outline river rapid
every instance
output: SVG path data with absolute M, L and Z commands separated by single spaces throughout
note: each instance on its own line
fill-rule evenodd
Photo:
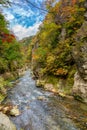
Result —
M 35 86 L 35 82 L 32 78 L 30 70 L 29 70 L 27 71 L 26 71 L 24 76 L 20 78 L 18 83 L 15 86 L 15 87 L 8 92 L 8 95 L 5 101 L 5 103 L 12 103 L 13 105 L 17 105 L 19 109 L 21 114 L 19 116 L 15 117 L 10 117 L 10 118 L 15 124 L 17 128 L 17 130 L 86 130 L 87 128 L 87 107 L 85 104 L 81 103 L 78 102 L 73 99 L 64 99 L 64 98 L 54 94 L 55 93 L 45 91 L 40 88 L 38 88 Z

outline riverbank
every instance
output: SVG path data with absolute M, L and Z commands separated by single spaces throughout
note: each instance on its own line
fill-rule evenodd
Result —
M 5 99 L 7 95 L 7 91 L 12 88 L 13 88 L 16 83 L 17 83 L 19 78 L 24 75 L 25 72 L 28 68 L 28 66 L 26 66 L 20 69 L 15 70 L 17 71 L 9 72 L 5 72 L 5 73 L 0 75 L 0 103 Z
M 16 116 L 20 115 L 20 113 L 18 107 L 12 104 L 13 103 L 8 103 L 6 104 L 2 102 L 7 98 L 8 94 L 8 91 L 12 90 L 16 85 L 19 81 L 19 78 L 23 76 L 26 70 L 27 68 L 28 70 L 28 67 L 24 67 L 24 68 L 14 71 L 16 72 L 10 73 L 12 72 L 7 72 L 0 76 L 0 130 L 16 130 L 16 127 L 9 118 L 9 116 Z M 3 121 L 4 119 L 4 123 Z
M 59 79 L 54 77 L 53 79 L 53 77 L 51 78 L 47 77 L 47 80 L 46 78 L 44 79 L 38 79 L 40 78 L 36 79 L 37 78 L 33 76 L 35 80 L 36 86 L 39 88 L 41 88 L 45 91 L 53 92 L 55 94 L 60 96 L 64 98 L 73 99 L 78 100 L 76 101 L 81 102 L 87 104 L 86 101 L 85 103 L 83 98 L 80 98 L 82 97 L 77 94 L 78 95 L 75 95 L 73 93 L 73 85 L 69 86 L 70 85 L 65 83 L 67 82 L 63 79 L 57 80 Z

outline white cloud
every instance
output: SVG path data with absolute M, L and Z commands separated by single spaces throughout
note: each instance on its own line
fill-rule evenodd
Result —
M 6 19 L 9 20 L 9 21 L 14 19 L 14 16 L 10 13 L 8 12 L 6 15 Z
M 13 27 L 12 30 L 14 33 L 19 39 L 19 40 L 25 37 L 26 37 L 30 36 L 35 35 L 38 30 L 39 27 L 42 22 L 37 22 L 39 23 L 35 23 L 33 26 L 27 27 L 29 28 L 23 27 L 23 26 L 18 24 Z

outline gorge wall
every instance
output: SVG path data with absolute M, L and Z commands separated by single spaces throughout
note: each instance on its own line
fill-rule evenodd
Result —
M 39 31 L 35 37 L 33 37 L 32 42 L 30 46 L 31 51 L 30 56 L 32 56 L 32 68 L 36 77 L 38 86 L 45 86 L 45 88 L 51 90 L 67 94 L 72 94 L 79 97 L 84 101 L 87 102 L 87 4 L 86 0 L 61 0 L 57 3 L 56 3 L 54 7 L 51 7 L 42 24 Z
M 74 80 L 73 93 L 82 97 L 85 101 L 86 103 L 87 101 L 87 1 L 86 3 L 85 1 L 84 6 L 86 9 L 86 11 L 84 15 L 84 19 L 85 19 L 81 27 L 79 28 L 81 29 L 78 29 L 75 39 L 75 43 L 77 43 L 73 48 L 72 53 L 73 51 L 73 57 L 75 61 L 77 68 L 77 72 L 75 74 Z

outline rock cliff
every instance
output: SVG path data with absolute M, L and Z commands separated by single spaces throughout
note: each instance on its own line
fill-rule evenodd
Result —
M 76 35 L 75 38 L 75 46 L 74 46 L 72 51 L 73 55 L 73 57 L 75 61 L 77 67 L 77 71 L 74 77 L 74 81 L 73 92 L 74 94 L 80 96 L 86 103 L 87 101 L 87 2 L 85 2 L 84 6 L 86 9 L 86 11 L 84 15 L 84 19 L 85 19 L 82 25 L 79 30 L 78 30 Z

